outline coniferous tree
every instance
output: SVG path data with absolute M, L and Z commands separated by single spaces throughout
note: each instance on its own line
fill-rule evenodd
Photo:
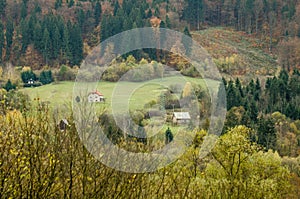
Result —
M 166 28 L 170 28 L 168 29 L 172 28 L 170 18 L 169 19 L 168 15 L 166 15 Z
M 192 49 L 192 38 L 191 38 L 192 37 L 187 27 L 185 27 L 184 32 L 183 32 L 185 36 L 182 37 L 182 42 L 184 47 L 185 47 L 185 50 L 186 50 L 186 55 L 190 55 Z M 190 37 L 190 38 L 187 38 L 187 37 Z M 184 37 L 187 36 L 187 37 Z
M 122 8 L 124 11 L 125 15 L 128 15 L 126 16 L 130 15 L 131 12 L 134 7 L 135 7 L 134 3 L 135 3 L 134 1 L 126 0 L 127 1 L 123 1 L 122 4 Z
M 52 48 L 53 46 L 52 54 L 54 59 L 58 58 L 60 50 L 61 43 L 60 36 L 61 38 L 58 27 L 56 25 L 56 27 L 53 33 L 52 38 Z
M 62 5 L 62 0 L 56 0 L 55 3 L 55 9 L 57 9 L 61 7 Z
M 276 143 L 276 138 L 277 138 L 275 129 L 275 125 L 273 120 L 269 118 L 267 119 L 261 118 L 258 123 L 258 127 L 257 138 L 258 138 L 257 143 L 260 144 L 266 148 L 266 150 L 270 149 L 274 149 L 275 151 Z
M 25 20 L 21 20 L 20 25 L 20 31 L 22 36 L 21 41 L 22 46 L 21 50 L 23 54 L 26 51 L 27 47 L 28 46 L 30 42 L 29 43 L 28 27 L 28 22 Z
M 154 16 L 159 17 L 160 16 L 160 12 L 158 7 L 155 8 Z
M 3 60 L 2 59 L 3 50 L 4 46 L 5 39 L 4 38 L 4 29 L 2 24 L 0 20 L 0 62 L 1 64 Z
M 9 91 L 15 89 L 16 89 L 16 85 L 12 84 L 11 80 L 9 78 L 8 80 L 4 86 L 3 88 L 7 91 Z
M 253 18 L 254 2 L 253 0 L 246 0 L 245 7 L 245 13 L 246 19 L 245 23 L 246 27 L 245 25 L 245 30 L 250 34 L 252 31 L 252 21 L 254 21 Z
M 244 96 L 243 89 L 242 91 L 242 86 L 238 77 L 235 82 L 236 94 L 236 99 L 237 97 L 236 102 L 238 103 L 234 106 L 238 106 L 242 105 L 242 100 Z
M 25 19 L 27 15 L 27 3 L 26 5 L 24 1 L 21 6 L 21 8 L 20 15 L 21 19 Z
M 28 25 L 27 31 L 28 37 L 28 43 L 31 44 L 34 40 L 34 29 L 35 25 L 37 22 L 37 18 L 35 14 L 31 14 L 28 21 L 27 25 Z
M 117 0 L 114 5 L 114 9 L 113 14 L 115 17 L 120 7 L 118 0 Z
M 226 116 L 226 120 L 225 120 L 223 129 L 222 134 L 223 134 L 231 128 L 232 128 L 239 124 L 239 119 L 236 114 L 234 108 L 232 108 L 227 112 Z
M 113 17 L 111 17 L 110 23 L 112 27 L 112 31 L 110 32 L 113 33 L 109 36 L 112 36 L 121 32 L 124 30 L 123 27 L 124 19 L 125 21 L 124 15 L 121 8 L 120 10 L 119 8 L 118 14 L 117 12 L 117 16 Z M 130 26 L 132 27 L 132 22 L 129 21 L 128 23 L 131 24 Z
M 8 19 L 6 27 L 6 35 L 5 33 L 6 39 L 6 60 L 8 60 L 10 56 L 11 48 L 13 41 L 14 25 L 12 20 L 10 19 Z
M 86 17 L 85 13 L 83 9 L 79 9 L 76 16 L 77 20 L 77 22 L 81 30 L 82 33 L 84 30 L 84 26 L 86 22 L 86 18 L 84 17 Z
M 74 0 L 69 0 L 68 5 L 69 8 L 73 6 L 74 4 Z
M 33 9 L 34 13 L 34 14 L 39 13 L 41 13 L 42 10 L 39 4 L 40 3 L 36 1 L 34 7 L 34 11 Z
M 132 28 L 133 22 L 131 19 L 132 18 L 126 17 L 124 17 L 123 26 L 122 24 L 123 30 L 123 31 L 130 30 Z
M 48 84 L 52 82 L 53 82 L 52 74 L 51 70 L 47 70 L 49 71 L 43 71 L 41 72 L 39 80 L 40 80 L 40 81 L 43 85 Z
M 150 7 L 147 13 L 147 18 L 151 18 L 153 15 L 151 8 Z
M 70 44 L 69 40 L 70 36 L 69 35 L 69 31 L 67 26 L 64 26 L 62 41 L 62 45 L 61 50 L 62 48 L 62 52 L 61 54 L 63 63 L 66 63 L 67 61 L 67 60 L 71 59 Z
M 287 71 L 283 69 L 284 70 L 281 70 L 279 77 L 280 81 L 281 79 L 282 81 L 285 85 L 287 85 L 289 80 L 289 76 Z
M 200 23 L 202 22 L 204 17 L 203 14 L 203 0 L 187 0 L 187 6 L 184 10 L 184 12 L 183 14 L 185 19 L 191 24 L 193 28 L 197 28 L 199 30 Z
M 241 120 L 241 124 L 246 126 L 249 127 L 250 127 L 251 123 L 251 119 L 250 116 L 249 111 L 245 111 L 245 112 L 242 116 Z
M 236 106 L 237 102 L 236 101 L 237 97 L 236 99 L 237 93 L 236 95 L 236 90 L 235 88 L 232 80 L 231 79 L 228 83 L 227 90 L 227 110 L 229 110 L 233 107 Z
M 42 28 L 39 22 L 38 22 L 35 24 L 33 36 L 34 45 L 37 50 L 42 51 L 43 47 L 42 45 L 43 33 Z
M 227 82 L 225 78 L 223 77 L 222 76 L 222 81 L 223 83 L 225 88 L 227 89 Z
M 256 79 L 255 88 L 254 99 L 255 101 L 259 101 L 260 100 L 261 88 L 259 79 L 258 78 Z
M 226 103 L 227 103 L 226 101 L 227 99 L 226 98 L 226 85 L 224 83 L 220 83 L 219 86 L 218 90 L 217 99 L 216 109 L 219 113 L 219 111 L 224 111 L 222 110 L 227 108 L 226 105 L 227 107 Z M 226 81 L 225 78 L 224 80 Z M 225 99 L 224 101 L 225 98 L 226 100 Z
M 188 29 L 188 27 L 185 27 L 184 32 L 183 33 L 189 37 L 191 37 L 191 35 Z
M 6 4 L 6 0 L 0 0 L 0 15 L 2 15 L 2 17 L 5 13 Z
M 249 84 L 248 84 L 246 89 L 248 93 L 251 93 L 249 94 L 253 96 L 255 93 L 256 89 L 255 88 L 255 84 L 253 80 L 254 79 L 251 79 Z
M 78 24 L 74 24 L 71 28 L 69 43 L 70 44 L 70 48 L 71 56 L 72 54 L 71 60 L 69 60 L 72 65 L 79 65 L 80 63 L 83 59 L 83 40 L 81 34 L 80 28 L 79 28 Z
M 50 36 L 49 32 L 47 28 L 44 29 L 43 38 L 43 51 L 42 49 L 43 56 L 46 62 L 47 64 L 50 58 L 51 52 L 51 43 Z
M 173 141 L 173 135 L 169 127 L 168 128 L 165 133 L 165 143 L 166 145 Z
M 164 30 L 163 29 L 160 33 L 160 46 L 161 48 L 165 46 L 165 43 L 167 39 L 166 31 Z M 164 50 L 160 50 L 160 54 L 159 52 L 160 56 L 159 59 L 164 59 L 165 61 L 166 53 L 164 52 L 162 51 Z M 160 26 L 160 28 L 166 28 L 166 25 L 164 21 L 161 21 Z
M 23 83 L 27 84 L 29 80 L 33 79 L 31 80 L 36 81 L 37 79 L 35 72 L 34 74 L 32 70 L 28 70 L 28 71 L 21 72 L 21 78 L 23 82 Z
M 256 104 L 254 100 L 252 99 L 250 102 L 249 108 L 249 112 L 250 116 L 249 114 L 251 120 L 255 122 L 256 120 L 257 122 L 258 113 L 258 109 Z
M 290 96 L 292 97 L 290 98 L 295 98 L 297 95 L 300 96 L 300 74 L 296 71 L 294 71 L 294 72 L 290 79 L 288 87 L 289 87 L 289 90 L 293 91 Z
M 109 31 L 108 22 L 108 18 L 109 16 L 105 14 L 104 15 L 102 21 L 101 19 L 101 24 L 100 37 L 100 41 L 102 42 L 109 37 Z
M 142 12 L 137 12 L 137 13 L 136 17 L 135 22 L 138 28 L 140 28 L 144 27 L 143 17 L 141 13 Z
M 98 26 L 100 21 L 101 13 L 102 15 L 102 10 L 101 3 L 98 1 L 97 0 L 95 7 L 94 13 L 95 21 L 95 26 Z M 117 0 L 116 2 L 118 2 Z

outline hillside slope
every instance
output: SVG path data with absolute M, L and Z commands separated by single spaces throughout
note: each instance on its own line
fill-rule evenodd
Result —
M 276 56 L 264 49 L 261 41 L 253 36 L 246 34 L 246 33 L 218 27 L 219 28 L 210 28 L 200 31 L 192 32 L 192 37 L 203 47 L 207 50 L 209 54 L 213 57 L 214 61 L 224 76 L 229 77 L 234 77 L 251 78 L 261 76 L 271 76 L 275 75 L 279 68 L 279 65 L 276 60 Z

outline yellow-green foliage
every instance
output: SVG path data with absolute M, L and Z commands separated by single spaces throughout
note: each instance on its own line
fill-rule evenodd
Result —
M 172 164 L 153 173 L 133 174 L 120 172 L 107 167 L 96 160 L 88 153 L 78 137 L 71 117 L 69 117 L 70 127 L 65 131 L 61 132 L 57 127 L 56 123 L 46 107 L 37 101 L 33 108 L 25 114 L 17 111 L 11 111 L 0 117 L 0 198 L 7 198 L 284 198 L 289 186 L 289 172 L 281 166 L 281 158 L 274 152 L 262 152 L 254 145 L 249 142 L 247 136 L 251 129 L 241 126 L 232 129 L 220 139 L 210 155 L 203 159 L 199 159 L 199 152 L 203 137 L 207 134 L 204 130 L 197 132 L 192 146 L 188 148 L 184 155 Z
M 281 166 L 281 159 L 278 154 L 271 151 L 265 152 L 259 150 L 259 147 L 249 141 L 248 137 L 252 130 L 244 126 L 237 126 L 226 133 L 217 143 L 212 152 L 213 160 L 208 165 L 206 169 L 206 181 L 211 186 L 210 188 L 209 195 L 219 198 L 222 196 L 222 198 L 284 198 L 290 188 L 288 180 L 289 176 L 289 171 Z

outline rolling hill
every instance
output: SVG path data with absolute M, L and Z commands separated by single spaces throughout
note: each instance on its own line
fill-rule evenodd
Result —
M 202 47 L 204 47 L 213 58 L 221 73 L 226 77 L 238 77 L 242 79 L 247 79 L 259 77 L 272 76 L 276 74 L 280 69 L 276 56 L 263 47 L 263 43 L 259 39 L 252 35 L 249 35 L 244 32 L 237 31 L 227 28 L 218 27 L 214 28 L 209 28 L 204 30 L 192 32 L 192 36 L 194 40 L 198 42 Z

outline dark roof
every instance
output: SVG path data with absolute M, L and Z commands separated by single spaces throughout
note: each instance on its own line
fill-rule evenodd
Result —
M 63 119 L 59 122 L 63 123 L 62 122 L 67 125 L 69 125 L 68 121 L 65 119 Z

